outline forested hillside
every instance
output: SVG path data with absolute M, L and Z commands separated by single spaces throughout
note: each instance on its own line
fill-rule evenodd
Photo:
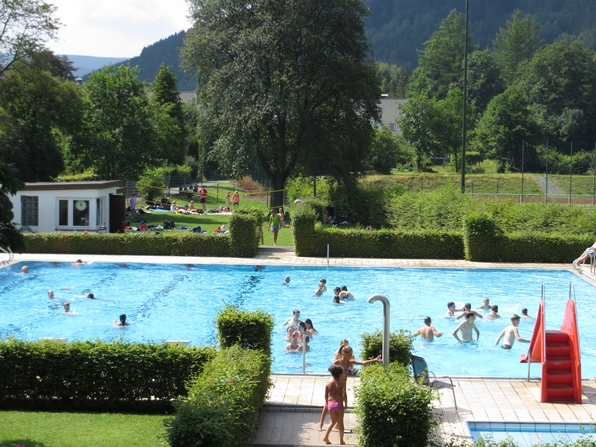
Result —
M 137 66 L 141 69 L 138 76 L 140 81 L 153 82 L 160 69 L 162 63 L 171 67 L 178 80 L 178 91 L 194 91 L 196 88 L 196 78 L 190 76 L 182 71 L 180 67 L 179 54 L 180 48 L 184 45 L 183 40 L 186 34 L 185 30 L 178 33 L 170 36 L 144 48 L 139 56 L 135 57 L 123 62 L 123 63 L 133 67 Z
M 366 34 L 372 46 L 374 59 L 406 68 L 410 74 L 417 65 L 418 59 L 417 50 L 422 49 L 423 44 L 439 27 L 443 19 L 454 9 L 464 13 L 466 0 L 391 0 L 364 0 L 373 13 L 365 19 Z M 538 23 L 542 25 L 542 38 L 547 43 L 551 43 L 561 36 L 566 39 L 581 38 L 589 48 L 596 50 L 596 2 L 591 0 L 472 0 L 469 3 L 469 30 L 473 37 L 472 43 L 485 48 L 490 47 L 499 29 L 504 27 L 507 21 L 515 9 L 531 14 Z
M 465 6 L 465 0 L 363 0 L 373 13 L 365 19 L 365 31 L 373 50 L 373 56 L 376 60 L 403 67 L 411 74 L 418 64 L 418 52 L 454 8 L 463 13 Z M 473 36 L 472 44 L 485 48 L 492 48 L 492 43 L 500 28 L 504 28 L 515 9 L 520 9 L 526 14 L 530 14 L 542 27 L 541 37 L 547 44 L 561 38 L 567 41 L 579 38 L 590 48 L 596 50 L 596 0 L 471 0 L 469 6 L 470 32 Z M 173 35 L 143 49 L 141 55 L 126 62 L 132 66 L 140 66 L 140 80 L 152 82 L 159 69 L 161 63 L 171 66 L 179 81 L 178 86 L 180 90 L 195 90 L 196 80 L 188 80 L 180 69 L 178 57 L 179 50 L 183 45 L 185 31 Z

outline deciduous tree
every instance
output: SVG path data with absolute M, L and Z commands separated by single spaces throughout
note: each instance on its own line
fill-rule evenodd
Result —
M 15 165 L 20 178 L 25 181 L 47 181 L 59 175 L 64 168 L 63 150 L 73 136 L 80 132 L 82 115 L 82 102 L 80 88 L 75 82 L 55 77 L 36 60 L 13 64 L 11 69 L 0 83 L 0 107 L 4 110 L 3 118 L 0 122 L 0 129 L 3 133 L 0 143 L 0 154 L 4 161 Z
M 7 70 L 17 61 L 30 57 L 36 53 L 42 51 L 46 42 L 55 38 L 60 23 L 54 16 L 56 7 L 41 0 L 0 0 L 0 7 L 0 62 L 0 76 L 4 75 Z
M 100 71 L 92 73 L 85 86 L 85 104 L 84 123 L 85 127 L 83 137 L 76 149 L 76 155 L 80 157 L 82 166 L 91 167 L 102 179 L 137 179 L 146 167 L 158 165 L 161 160 L 156 149 L 154 129 L 149 107 L 146 86 L 136 79 L 137 69 L 124 66 L 107 67 Z
M 368 47 L 361 18 L 370 12 L 360 0 L 256 0 L 248 3 L 244 0 L 189 0 L 194 25 L 186 36 L 182 57 L 186 69 L 197 69 L 199 106 L 205 117 L 204 123 L 216 137 L 211 155 L 217 158 L 221 168 L 236 176 L 244 174 L 247 167 L 259 162 L 272 183 L 272 204 L 281 204 L 285 180 L 294 173 L 301 172 L 311 176 L 321 168 L 324 173 L 338 178 L 347 177 L 363 168 L 373 134 L 371 120 L 378 117 L 377 102 L 380 95 L 374 63 L 368 59 Z

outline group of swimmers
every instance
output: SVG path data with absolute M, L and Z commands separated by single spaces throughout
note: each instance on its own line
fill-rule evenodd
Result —
M 289 341 L 286 347 L 286 350 L 291 351 L 296 351 L 309 350 L 308 341 L 312 336 L 318 334 L 318 332 L 314 327 L 311 319 L 307 318 L 304 321 L 300 320 L 300 310 L 294 309 L 292 317 L 289 318 L 280 326 L 283 330 L 287 324 L 288 328 L 285 339 Z
M 334 294 L 332 302 L 336 304 L 344 304 L 349 301 L 355 300 L 355 297 L 348 290 L 346 285 L 339 287 L 333 287 Z M 326 280 L 324 277 L 319 282 L 319 283 L 312 296 L 321 296 L 327 291 Z
M 460 343 L 465 343 L 474 341 L 474 333 L 476 333 L 476 340 L 479 339 L 480 333 L 475 323 L 476 317 L 483 318 L 482 314 L 472 309 L 470 303 L 466 303 L 461 309 L 456 309 L 454 301 L 447 304 L 448 310 L 445 316 L 450 317 L 455 317 L 455 321 L 461 318 L 465 318 L 452 332 L 453 337 Z M 531 320 L 535 319 L 527 314 L 527 308 L 523 308 L 521 317 L 516 314 L 511 315 L 511 325 L 507 326 L 500 334 L 495 343 L 496 346 L 503 338 L 502 349 L 511 349 L 516 339 L 520 342 L 529 343 L 530 341 L 520 336 L 518 328 L 517 328 L 522 318 Z M 434 337 L 440 337 L 444 334 L 438 331 L 433 327 L 431 318 L 428 316 L 423 319 L 425 325 L 416 331 L 412 336 L 420 336 L 425 341 L 430 342 L 434 341 Z M 484 298 L 483 305 L 475 309 L 491 310 L 483 316 L 491 320 L 502 318 L 498 313 L 498 306 L 489 304 L 489 298 Z M 457 311 L 463 312 L 456 317 L 454 316 Z
M 119 321 L 114 320 L 114 325 L 121 327 L 131 325 L 126 321 L 127 317 L 125 313 L 119 315 Z M 63 303 L 64 315 L 70 316 L 73 315 L 77 314 L 71 311 L 70 306 L 70 302 L 66 301 Z M 52 300 L 57 299 L 53 290 L 48 290 L 47 294 L 49 299 Z M 84 263 L 81 259 L 77 259 L 72 265 L 76 267 L 82 266 Z M 21 273 L 26 274 L 30 273 L 29 267 L 24 265 L 21 269 Z M 84 297 L 87 299 L 96 299 L 94 293 L 90 292 Z

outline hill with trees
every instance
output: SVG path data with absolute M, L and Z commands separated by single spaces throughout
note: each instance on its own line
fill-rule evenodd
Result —
M 365 34 L 372 46 L 374 60 L 405 68 L 410 75 L 418 65 L 418 52 L 437 29 L 453 9 L 464 13 L 465 0 L 419 0 L 415 2 L 403 0 L 364 0 L 372 14 L 365 18 Z M 483 49 L 492 48 L 495 37 L 516 9 L 522 10 L 524 14 L 531 14 L 542 29 L 540 37 L 548 44 L 560 39 L 567 41 L 581 39 L 586 47 L 596 50 L 596 2 L 589 0 L 561 0 L 544 2 L 535 0 L 503 0 L 496 2 L 489 0 L 475 0 L 469 4 L 469 31 L 472 36 L 471 43 Z M 185 30 L 175 34 L 144 48 L 139 56 L 128 60 L 123 63 L 139 67 L 139 80 L 152 83 L 162 63 L 171 67 L 178 80 L 179 91 L 193 91 L 196 87 L 196 77 L 190 77 L 180 69 L 179 51 L 184 45 Z

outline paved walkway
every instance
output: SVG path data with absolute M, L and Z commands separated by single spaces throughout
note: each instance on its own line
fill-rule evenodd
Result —
M 499 422 L 574 422 L 589 425 L 596 419 L 596 384 L 592 381 L 583 383 L 584 400 L 582 404 L 539 404 L 540 383 L 517 380 L 455 378 L 455 391 L 459 411 L 455 411 L 451 390 L 442 390 L 434 412 L 441 422 L 437 434 L 446 438 L 469 438 L 466 421 Z M 324 400 L 324 386 L 330 376 L 273 375 L 274 387 L 260 416 L 252 441 L 254 446 L 323 446 L 323 433 L 318 431 L 319 419 Z M 524 269 L 566 269 L 575 273 L 569 264 L 527 264 L 470 262 L 461 260 L 393 259 L 316 258 L 295 256 L 292 247 L 271 247 L 260 249 L 256 258 L 229 258 L 89 255 L 82 256 L 85 261 L 102 262 L 137 262 L 167 264 L 180 264 L 299 265 L 344 267 L 458 268 L 483 269 L 507 268 Z M 14 262 L 41 261 L 74 262 L 80 255 L 32 254 L 15 254 Z M 357 429 L 355 414 L 346 413 L 345 424 L 348 431 L 345 438 L 348 445 L 354 445 L 357 436 L 351 431 Z M 350 377 L 348 381 L 349 404 L 353 406 L 354 398 L 353 393 L 359 379 Z M 582 279 L 596 285 L 595 277 L 584 266 Z M 330 436 L 333 443 L 339 443 L 338 435 L 336 431 Z
M 583 404 L 552 403 L 540 403 L 540 381 L 491 379 L 454 378 L 457 411 L 454 404 L 452 392 L 448 389 L 440 390 L 440 400 L 433 401 L 435 408 L 433 412 L 440 423 L 436 434 L 446 440 L 470 440 L 467 422 L 481 422 L 570 423 L 577 423 L 590 427 L 596 418 L 596 383 L 592 380 L 583 382 Z M 320 413 L 324 400 L 324 388 L 328 376 L 273 375 L 274 387 L 265 406 L 261 412 L 258 425 L 253 433 L 252 444 L 258 447 L 285 446 L 324 446 L 323 433 L 318 431 Z M 356 441 L 357 422 L 354 413 L 348 413 L 345 419 L 347 431 L 345 438 L 347 445 L 354 445 Z M 353 389 L 358 385 L 360 379 L 349 377 L 348 382 L 348 404 L 353 405 Z M 330 438 L 334 445 L 339 443 L 339 435 L 334 431 Z

